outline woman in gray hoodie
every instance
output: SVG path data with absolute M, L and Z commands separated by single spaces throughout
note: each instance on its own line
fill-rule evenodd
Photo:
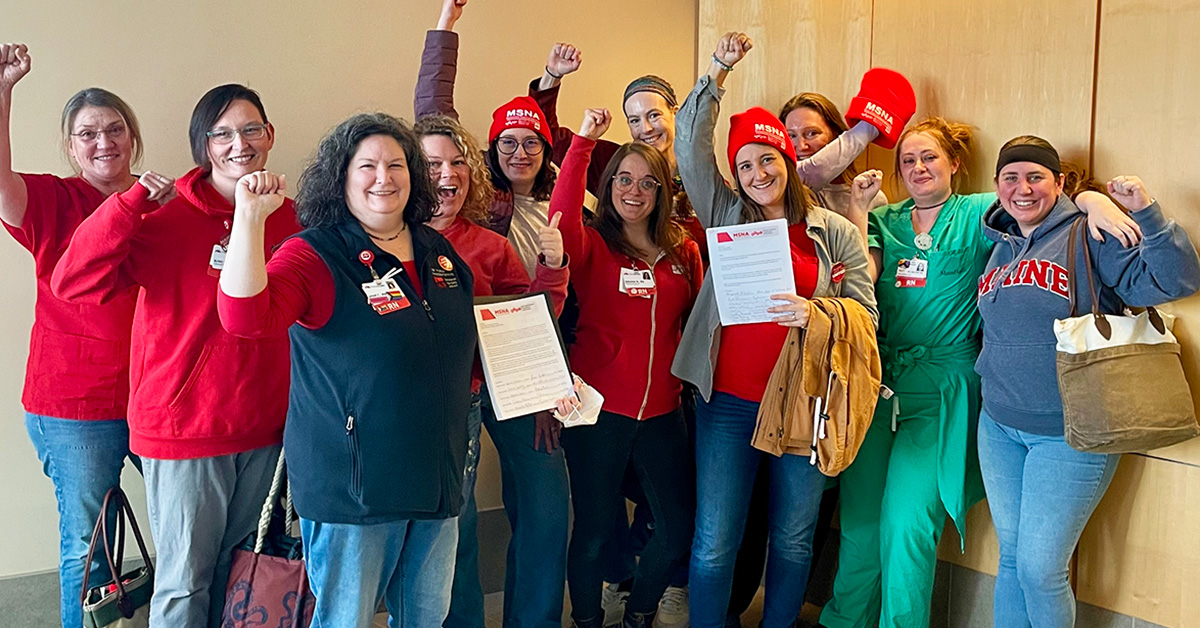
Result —
M 1054 320 L 1070 317 L 1071 283 L 1080 303 L 1091 303 L 1087 281 L 1068 282 L 1068 243 L 1079 209 L 1063 192 L 1064 178 L 1057 151 L 1046 141 L 1029 135 L 1010 140 L 1000 151 L 996 169 L 997 201 L 984 215 L 985 235 L 997 243 L 979 283 L 978 307 L 984 323 L 983 349 L 975 367 L 982 379 L 983 408 L 979 418 L 978 441 L 980 464 L 994 525 L 999 539 L 1000 559 L 994 599 L 994 625 L 1067 628 L 1075 625 L 1075 600 L 1068 584 L 1068 563 L 1083 529 L 1113 476 L 1119 456 L 1076 452 L 1064 440 L 1062 404 L 1056 380 Z M 1093 248 L 1086 259 L 1080 246 L 1075 265 L 1091 264 L 1098 272 L 1100 309 L 1106 313 L 1121 312 L 1122 305 L 1151 306 L 1186 297 L 1200 289 L 1200 259 L 1183 228 L 1167 218 L 1138 177 L 1119 176 L 1108 183 L 1109 196 L 1129 210 L 1144 236 L 1140 244 L 1126 249 L 1111 236 Z

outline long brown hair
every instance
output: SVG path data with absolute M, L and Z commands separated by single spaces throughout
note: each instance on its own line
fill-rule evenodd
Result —
M 832 132 L 831 140 L 850 130 L 841 113 L 835 104 L 822 94 L 811 92 L 803 92 L 794 96 L 784 104 L 779 113 L 779 120 L 786 123 L 786 118 L 789 114 L 797 109 L 806 108 L 816 112 L 822 119 Z M 849 183 L 860 173 L 853 160 L 838 177 L 843 182 Z
M 974 146 L 974 134 L 970 125 L 949 121 L 939 116 L 925 118 L 903 131 L 896 145 L 895 156 L 895 171 L 898 176 L 901 171 L 901 156 L 903 143 L 909 137 L 917 133 L 926 133 L 934 139 L 953 163 L 957 164 L 958 168 L 951 178 L 951 191 L 957 192 L 961 183 L 968 175 L 968 165 Z
M 612 180 L 617 173 L 623 160 L 630 155 L 638 155 L 646 161 L 652 177 L 660 184 L 655 195 L 655 205 L 649 217 L 650 236 L 655 245 L 662 249 L 670 262 L 682 267 L 688 266 L 682 252 L 686 237 L 684 230 L 673 218 L 673 192 L 670 166 L 665 157 L 656 149 L 641 143 L 629 142 L 618 148 L 603 172 L 595 214 L 591 224 L 602 236 L 611 251 L 633 258 L 640 258 L 637 250 L 629 241 L 624 232 L 624 221 L 613 204 L 612 193 Z M 690 283 L 691 274 L 685 273 Z
M 796 169 L 794 160 L 790 157 L 781 157 L 788 164 L 786 168 L 788 173 L 784 195 L 785 217 L 789 225 L 797 224 L 806 219 L 809 209 L 815 205 L 815 196 L 802 181 Z M 734 177 L 739 195 L 743 203 L 742 217 L 747 222 L 757 222 L 767 220 L 764 207 L 755 201 L 747 194 L 735 172 Z

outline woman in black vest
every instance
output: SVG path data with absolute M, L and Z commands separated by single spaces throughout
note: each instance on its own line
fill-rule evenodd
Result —
M 295 506 L 301 520 L 310 583 L 317 599 L 313 625 L 367 628 L 381 599 L 385 600 L 394 625 L 439 627 L 448 609 L 457 535 L 456 517 L 461 505 L 470 376 L 475 349 L 471 272 L 445 239 L 426 224 L 437 203 L 419 141 L 408 125 L 386 114 L 359 114 L 343 122 L 321 141 L 315 158 L 302 175 L 295 206 L 304 231 L 281 246 L 267 265 L 262 256 L 263 223 L 284 200 L 284 178 L 264 171 L 243 177 L 238 183 L 236 212 L 218 300 L 222 324 L 232 333 L 247 338 L 288 327 L 291 341 L 291 387 L 284 443 Z

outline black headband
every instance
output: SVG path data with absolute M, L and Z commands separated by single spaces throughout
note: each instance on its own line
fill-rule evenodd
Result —
M 623 103 L 636 93 L 643 92 L 649 92 L 656 93 L 663 97 L 669 106 L 673 108 L 678 106 L 677 96 L 670 84 L 662 78 L 652 75 L 646 75 L 636 79 L 629 84 L 624 92 Z
M 1055 149 L 1032 144 L 1019 144 L 1003 148 L 998 157 L 996 168 L 996 176 L 998 177 L 1003 167 L 1011 163 L 1020 162 L 1029 162 L 1041 165 L 1052 171 L 1056 175 L 1061 174 L 1061 167 L 1059 155 Z

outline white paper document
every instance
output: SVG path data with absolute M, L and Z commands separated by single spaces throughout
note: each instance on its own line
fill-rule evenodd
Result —
M 553 408 L 557 400 L 573 393 L 573 384 L 561 341 L 557 333 L 549 301 L 542 293 L 493 303 L 475 304 L 474 309 L 481 358 L 490 396 L 497 420 L 506 420 Z
M 785 302 L 771 300 L 770 295 L 796 292 L 791 256 L 787 220 L 775 220 L 706 229 L 706 234 L 714 284 L 721 324 L 725 326 L 754 323 L 769 322 L 776 314 L 769 313 L 766 309 Z

